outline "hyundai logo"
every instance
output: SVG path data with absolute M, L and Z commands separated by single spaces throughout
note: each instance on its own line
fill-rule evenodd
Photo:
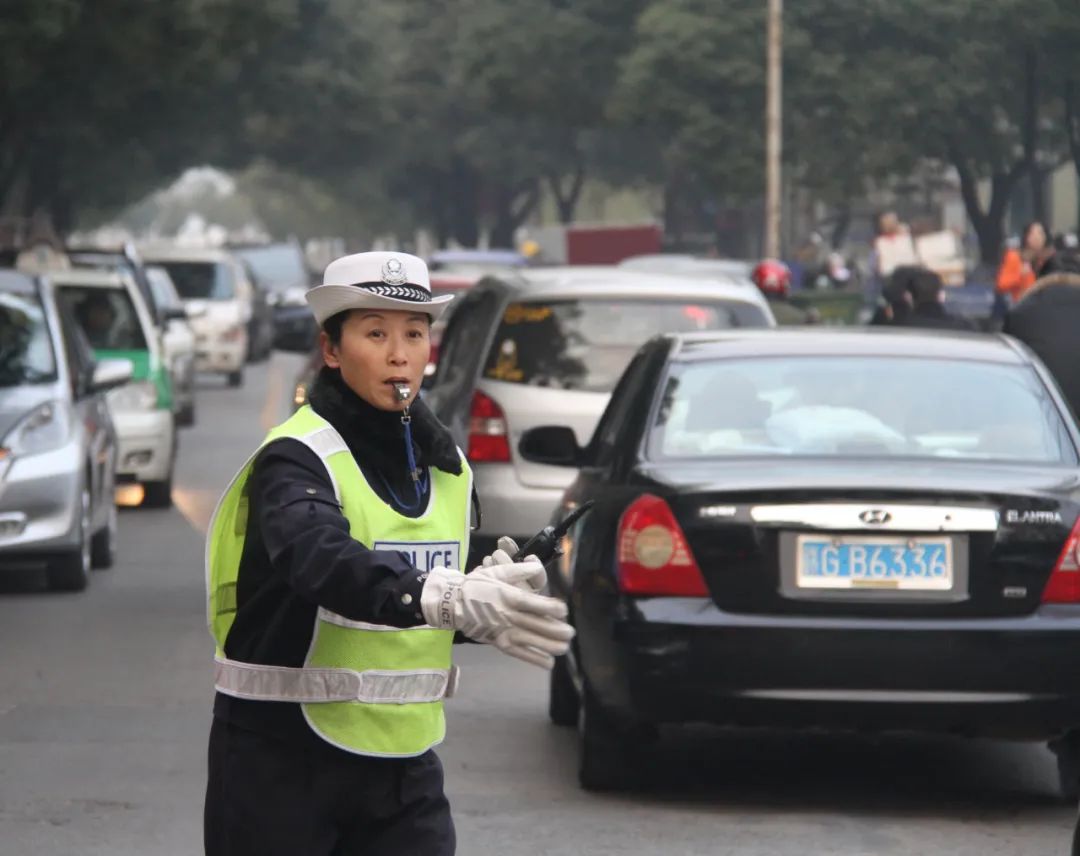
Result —
M 859 514 L 859 519 L 864 523 L 868 525 L 883 525 L 887 523 L 892 519 L 892 515 L 887 511 L 880 509 L 869 509 Z

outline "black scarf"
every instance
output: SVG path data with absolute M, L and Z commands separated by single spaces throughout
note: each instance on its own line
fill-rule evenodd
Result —
M 322 367 L 309 392 L 308 400 L 312 408 L 339 432 L 360 466 L 378 471 L 392 485 L 410 484 L 401 413 L 378 409 L 359 397 L 345 384 L 338 370 Z M 462 472 L 460 458 L 452 436 L 423 401 L 418 397 L 410 407 L 414 452 L 418 467 L 430 466 L 457 476 Z

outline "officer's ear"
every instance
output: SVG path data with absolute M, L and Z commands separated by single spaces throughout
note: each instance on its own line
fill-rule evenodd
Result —
M 324 362 L 327 367 L 334 369 L 340 369 L 340 364 L 338 346 L 334 344 L 326 331 L 321 331 L 319 340 Z

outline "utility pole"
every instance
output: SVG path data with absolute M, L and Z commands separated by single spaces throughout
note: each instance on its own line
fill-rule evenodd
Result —
M 767 45 L 766 159 L 766 190 L 764 255 L 769 258 L 778 258 L 780 253 L 782 128 L 782 28 L 783 0 L 768 0 Z

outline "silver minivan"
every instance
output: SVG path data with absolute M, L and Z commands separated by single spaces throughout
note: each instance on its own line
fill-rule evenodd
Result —
M 76 591 L 88 585 L 91 567 L 109 567 L 115 559 L 117 519 L 114 492 L 117 439 L 103 393 L 130 380 L 133 368 L 129 360 L 95 361 L 88 343 L 70 315 L 56 303 L 50 282 L 11 271 L 0 271 L 0 571 L 27 564 L 44 564 L 50 588 Z
M 736 283 L 666 276 L 605 266 L 540 268 L 486 278 L 465 295 L 447 325 L 435 377 L 425 385 L 424 399 L 449 428 L 471 462 L 483 514 L 472 540 L 476 556 L 490 551 L 499 535 L 508 535 L 523 541 L 548 523 L 575 470 L 526 461 L 517 448 L 524 432 L 557 419 L 573 429 L 580 445 L 586 446 L 618 380 L 642 343 L 659 333 L 775 326 L 775 319 L 760 291 Z

